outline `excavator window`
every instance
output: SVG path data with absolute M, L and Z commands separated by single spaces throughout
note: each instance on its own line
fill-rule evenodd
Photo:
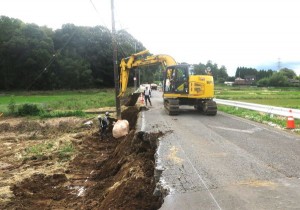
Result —
M 176 67 L 168 68 L 167 69 L 165 75 L 165 84 L 164 88 L 165 92 L 178 93 L 187 93 L 188 91 L 188 70 L 186 66 L 174 66 Z

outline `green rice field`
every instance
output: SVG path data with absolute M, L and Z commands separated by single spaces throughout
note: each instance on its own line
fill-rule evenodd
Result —
M 54 110 L 80 110 L 110 106 L 115 106 L 115 94 L 113 89 L 103 89 L 101 90 L 91 90 L 69 91 L 64 91 L 26 92 L 8 92 L 0 94 L 0 112 L 7 113 L 9 104 L 13 104 L 17 107 L 23 104 L 36 104 L 40 108 L 47 110 L 47 109 Z
M 215 88 L 215 92 L 216 98 L 223 99 L 240 101 L 253 103 L 283 107 L 290 108 L 300 109 L 300 89 L 294 88 L 269 88 L 247 87 L 236 87 L 220 86 Z

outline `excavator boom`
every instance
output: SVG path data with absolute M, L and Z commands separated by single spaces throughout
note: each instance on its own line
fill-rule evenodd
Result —
M 147 50 L 131 55 L 129 58 L 123 58 L 120 65 L 121 69 L 120 74 L 120 84 L 121 90 L 119 96 L 124 96 L 125 93 L 127 89 L 128 81 L 130 70 L 131 69 L 136 67 L 147 66 L 157 64 L 162 64 L 164 67 L 177 64 L 175 60 L 175 59 L 168 55 L 156 55 L 146 56 L 144 59 L 142 56 L 147 54 L 150 52 Z

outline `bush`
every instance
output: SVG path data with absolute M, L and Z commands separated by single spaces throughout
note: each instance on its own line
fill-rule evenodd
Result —
M 18 115 L 21 116 L 35 116 L 39 115 L 41 111 L 37 106 L 38 105 L 32 104 L 25 104 L 20 107 L 19 107 L 18 111 Z
M 270 77 L 269 84 L 270 86 L 279 87 L 288 87 L 289 85 L 289 84 L 288 80 L 286 76 L 283 75 L 285 74 L 279 73 L 275 73 Z
M 270 82 L 270 79 L 268 78 L 263 78 L 261 79 L 257 82 L 257 85 L 260 87 L 268 87 Z

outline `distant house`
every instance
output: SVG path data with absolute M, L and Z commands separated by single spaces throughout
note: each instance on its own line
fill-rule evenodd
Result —
M 288 82 L 293 85 L 295 86 L 299 86 L 300 85 L 300 81 L 295 79 L 288 79 Z
M 234 84 L 235 85 L 251 85 L 256 81 L 256 77 L 253 75 L 249 75 L 245 76 L 245 79 L 243 79 L 239 77 L 236 78 Z
M 239 77 L 237 77 L 234 82 L 234 85 L 245 85 L 246 83 L 245 84 L 245 79 L 243 79 Z
M 254 75 L 246 75 L 245 78 L 246 83 L 251 85 L 252 84 L 256 81 L 256 76 Z

